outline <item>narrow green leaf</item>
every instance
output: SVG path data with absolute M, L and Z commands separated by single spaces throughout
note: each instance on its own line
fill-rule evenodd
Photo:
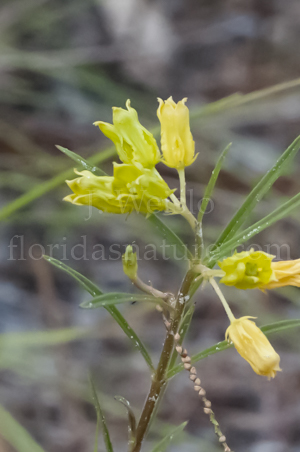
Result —
M 137 348 L 145 360 L 152 373 L 154 371 L 154 367 L 150 356 L 146 348 L 143 343 L 138 336 L 115 306 L 105 306 L 105 308 L 119 325 L 124 332 L 130 340 L 135 348 Z M 77 281 L 81 286 L 85 290 L 93 296 L 93 297 L 102 295 L 102 291 L 92 282 L 87 278 L 60 261 L 48 256 L 43 256 L 47 261 L 53 265 L 66 273 Z
M 176 233 L 171 230 L 156 214 L 152 214 L 148 219 L 148 220 L 159 232 L 163 239 L 167 241 L 169 245 L 175 247 L 176 251 L 176 257 L 179 258 L 185 257 L 189 259 L 193 258 L 192 254 L 182 240 L 178 237 Z
M 223 243 L 221 246 L 211 253 L 207 266 L 211 267 L 215 264 L 217 260 L 223 257 L 229 253 L 235 248 L 240 245 L 281 219 L 285 217 L 294 209 L 300 205 L 300 193 L 299 193 L 293 197 L 266 216 L 243 231 L 237 234 L 231 239 Z
M 300 327 L 300 319 L 295 319 L 293 320 L 286 320 L 280 321 L 270 324 L 265 325 L 260 328 L 267 337 L 271 334 L 290 329 Z M 191 357 L 191 361 L 193 364 L 209 356 L 214 354 L 228 349 L 234 347 L 232 343 L 229 344 L 226 340 L 218 343 L 196 354 Z M 169 379 L 173 377 L 178 373 L 184 370 L 183 364 L 179 364 L 168 371 L 167 378 Z
M 300 147 L 300 136 L 298 136 L 290 146 L 286 150 L 277 161 L 273 167 L 266 173 L 260 181 L 253 189 L 247 197 L 245 201 L 226 227 L 217 240 L 215 246 L 219 246 L 226 241 L 235 236 L 237 231 L 248 217 L 256 205 L 270 189 L 276 180 L 280 177 L 287 166 L 290 163 L 297 153 Z
M 97 416 L 97 420 L 95 440 L 94 452 L 98 452 L 98 435 L 100 426 L 101 424 L 105 444 L 107 452 L 113 452 L 113 449 L 109 433 L 107 426 L 105 417 L 100 405 L 98 396 L 97 392 L 92 376 L 90 376 L 89 379 L 90 386 L 93 400 Z
M 90 164 L 89 162 L 74 152 L 69 150 L 68 149 L 58 145 L 56 145 L 56 148 L 62 152 L 73 160 L 85 169 L 91 172 L 97 176 L 103 176 L 107 175 L 106 173 L 99 168 Z
M 163 438 L 152 450 L 152 452 L 164 452 L 172 441 L 175 438 L 183 431 L 188 422 L 186 421 L 174 429 Z
M 101 295 L 94 297 L 92 300 L 86 301 L 80 304 L 80 307 L 86 309 L 92 309 L 120 304 L 128 302 L 150 302 L 156 305 L 158 304 L 163 306 L 168 309 L 174 309 L 168 304 L 163 300 L 150 295 L 137 294 L 127 293 L 121 293 L 114 292 L 110 293 L 105 293 Z
M 103 292 L 101 291 L 99 287 L 87 278 L 67 265 L 60 261 L 52 257 L 45 255 L 44 254 L 43 258 L 57 268 L 63 271 L 76 280 L 81 286 L 84 289 L 93 296 L 102 295 Z
M 45 452 L 44 450 L 32 437 L 11 415 L 4 407 L 0 405 L 0 433 L 3 438 L 18 452 Z
M 213 171 L 212 172 L 210 179 L 206 188 L 204 194 L 200 209 L 198 215 L 198 223 L 202 222 L 203 216 L 206 210 L 208 204 L 210 200 L 217 180 L 218 176 L 223 164 L 225 158 L 232 144 L 231 142 L 223 151 L 220 156 Z
M 121 403 L 126 409 L 128 417 L 128 440 L 129 450 L 131 450 L 133 445 L 135 444 L 136 434 L 136 420 L 135 415 L 130 404 L 128 400 L 121 396 L 114 396 L 115 400 Z

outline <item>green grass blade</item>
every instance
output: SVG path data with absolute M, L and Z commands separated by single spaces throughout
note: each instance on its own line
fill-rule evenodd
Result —
M 188 422 L 185 422 L 180 425 L 168 433 L 152 450 L 152 452 L 164 452 L 167 448 L 173 439 L 179 435 L 184 429 Z
M 11 415 L 4 407 L 0 405 L 0 433 L 3 438 L 18 452 L 45 452 L 44 450 L 32 437 Z
M 80 307 L 86 309 L 94 309 L 96 308 L 110 306 L 118 304 L 122 304 L 128 302 L 134 303 L 135 302 L 150 302 L 156 305 L 158 304 L 163 306 L 168 309 L 175 309 L 171 307 L 171 306 L 161 299 L 150 295 L 137 294 L 127 293 L 121 293 L 114 292 L 110 293 L 105 293 L 99 296 L 94 297 L 92 300 L 86 301 L 80 304 Z
M 66 155 L 77 163 L 86 170 L 87 170 L 91 172 L 97 176 L 103 176 L 107 175 L 106 173 L 99 168 L 90 164 L 89 162 L 74 152 L 69 150 L 68 149 L 58 145 L 56 145 L 57 150 L 58 149 Z
M 182 240 L 178 237 L 176 233 L 171 230 L 156 214 L 152 214 L 148 219 L 148 220 L 159 233 L 162 237 L 164 239 L 168 242 L 168 244 L 176 248 L 176 255 L 178 259 L 185 257 L 189 259 L 193 258 L 192 254 Z
M 293 320 L 286 320 L 280 321 L 270 324 L 264 325 L 261 329 L 266 336 L 268 336 L 271 334 L 279 332 L 298 327 L 300 327 L 300 319 L 295 319 Z M 199 361 L 209 356 L 214 354 L 228 349 L 234 347 L 232 343 L 230 344 L 225 340 L 218 343 L 209 348 L 206 349 L 196 354 L 191 357 L 191 362 L 194 364 Z M 167 379 L 174 377 L 178 373 L 184 370 L 183 364 L 180 364 L 170 369 L 167 375 Z
M 290 163 L 297 153 L 300 147 L 300 136 L 298 136 L 290 146 L 286 150 L 277 161 L 273 167 L 268 171 L 250 193 L 243 204 L 228 224 L 216 242 L 216 246 L 219 246 L 226 241 L 233 237 L 255 207 L 256 205 L 270 189 L 276 180 L 280 177 L 287 166 Z
M 85 337 L 87 337 L 96 334 L 87 328 L 72 327 L 74 328 L 65 328 L 47 331 L 30 331 L 14 333 L 6 333 L 0 334 L 0 348 L 15 348 L 34 347 L 53 346 L 78 340 Z
M 281 219 L 285 217 L 294 209 L 300 205 L 300 193 L 296 195 L 269 214 L 259 221 L 255 223 L 251 226 L 245 230 L 237 234 L 231 239 L 222 244 L 221 246 L 211 253 L 207 266 L 211 267 L 215 264 L 217 260 L 225 256 L 229 253 L 235 248 L 241 244 L 245 242 L 265 229 Z
M 97 392 L 92 376 L 90 376 L 89 379 L 90 386 L 94 405 L 96 411 L 97 419 L 96 430 L 95 441 L 94 452 L 98 452 L 98 435 L 100 427 L 101 425 L 103 434 L 105 446 L 106 446 L 106 451 L 109 452 L 113 452 L 113 449 L 109 433 L 107 426 L 105 417 L 100 405 L 98 396 Z
M 0 211 L 0 221 L 5 219 L 14 213 L 23 208 L 35 200 L 54 189 L 60 185 L 66 181 L 64 180 L 74 177 L 74 173 L 73 168 L 69 170 L 65 170 L 49 180 L 42 183 L 33 188 L 2 208 Z M 115 149 L 110 148 L 99 153 L 98 153 L 88 160 L 89 163 L 94 164 L 100 163 L 112 157 L 116 153 Z
M 190 116 L 192 120 L 203 117 L 207 117 L 221 113 L 230 109 L 246 105 L 253 102 L 258 101 L 267 97 L 298 87 L 300 84 L 300 78 L 298 78 L 293 80 L 275 85 L 265 89 L 259 90 L 246 94 L 236 93 L 234 94 L 214 102 L 210 103 L 191 112 Z
M 232 144 L 231 142 L 223 151 L 220 156 L 213 171 L 212 172 L 210 179 L 206 188 L 204 194 L 200 209 L 198 215 L 198 223 L 202 222 L 203 216 L 206 210 L 208 204 L 210 200 L 217 180 L 218 176 L 223 164 L 225 158 Z
M 115 306 L 106 306 L 105 308 L 119 325 L 129 339 L 132 343 L 134 347 L 138 349 L 152 373 L 154 370 L 154 366 L 152 362 L 151 358 L 145 346 L 141 340 L 119 311 Z M 102 291 L 94 283 L 84 276 L 70 267 L 58 260 L 48 256 L 43 256 L 47 261 L 53 265 L 66 273 L 77 281 L 81 286 L 85 290 L 93 296 L 93 297 L 102 295 Z

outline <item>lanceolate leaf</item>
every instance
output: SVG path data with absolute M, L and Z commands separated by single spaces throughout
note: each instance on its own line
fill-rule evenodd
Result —
M 151 358 L 145 347 L 143 343 L 138 336 L 115 306 L 105 306 L 105 308 L 119 325 L 135 347 L 140 351 L 152 373 L 154 368 Z M 89 293 L 94 297 L 102 295 L 102 291 L 92 282 L 87 278 L 60 261 L 48 256 L 44 256 L 45 259 L 53 265 L 70 275 L 73 278 Z
M 271 334 L 290 329 L 300 327 L 300 319 L 296 319 L 292 320 L 285 320 L 266 325 L 260 328 L 267 337 Z M 199 361 L 209 356 L 233 347 L 233 344 L 228 342 L 224 340 L 224 341 L 218 343 L 209 348 L 206 349 L 196 354 L 191 357 L 191 362 L 194 364 Z M 167 378 L 171 378 L 184 369 L 183 365 L 179 364 L 168 371 Z
M 287 149 L 281 156 L 274 165 L 263 177 L 250 193 L 243 204 L 226 227 L 220 236 L 217 240 L 215 245 L 219 246 L 233 237 L 252 211 L 256 205 L 270 189 L 276 180 L 280 177 L 287 166 L 290 163 L 297 153 L 300 147 L 300 135 Z
M 74 152 L 69 150 L 68 149 L 58 145 L 56 145 L 57 150 L 58 149 L 77 163 L 85 170 L 87 170 L 98 176 L 104 176 L 107 174 L 99 168 L 95 166 L 94 166 L 86 160 Z
M 152 452 L 164 452 L 172 441 L 183 431 L 188 422 L 184 422 L 169 433 L 152 449 Z
M 121 396 L 115 396 L 114 398 L 123 405 L 126 409 L 128 417 L 128 445 L 131 446 L 135 443 L 136 425 L 136 420 L 135 415 L 130 404 L 128 400 Z
M 80 308 L 91 309 L 125 303 L 128 302 L 134 303 L 135 302 L 150 302 L 155 304 L 155 305 L 159 304 L 170 310 L 171 306 L 161 299 L 150 295 L 137 294 L 125 293 L 116 293 L 106 293 L 95 297 L 91 300 L 81 303 Z
M 259 221 L 254 224 L 245 230 L 237 234 L 231 239 L 222 244 L 222 245 L 213 252 L 211 254 L 207 265 L 211 267 L 215 264 L 217 260 L 225 256 L 229 253 L 233 251 L 237 246 L 247 241 L 259 233 L 279 220 L 285 217 L 294 209 L 300 205 L 300 193 L 296 195 Z
M 0 405 L 0 435 L 18 452 L 45 452 L 44 450 L 32 437 L 11 415 L 5 408 Z
M 218 176 L 223 164 L 225 158 L 231 146 L 231 142 L 223 151 L 220 156 L 212 173 L 209 181 L 204 193 L 203 198 L 199 212 L 198 217 L 198 222 L 201 222 L 204 214 L 213 192 Z

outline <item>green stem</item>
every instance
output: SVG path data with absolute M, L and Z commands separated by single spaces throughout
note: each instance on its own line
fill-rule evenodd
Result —
M 171 320 L 171 324 L 168 330 L 158 365 L 152 380 L 152 382 L 142 413 L 136 431 L 136 440 L 132 452 L 139 452 L 143 441 L 147 433 L 151 420 L 153 414 L 167 384 L 166 376 L 174 347 L 175 343 L 174 335 L 177 333 L 185 306 L 185 297 L 187 297 L 192 283 L 194 279 L 194 274 L 190 269 L 186 275 L 177 296 L 176 301 L 175 311 Z
M 233 320 L 234 322 L 235 318 L 224 296 L 215 280 L 212 277 L 209 281 L 212 286 L 220 299 L 227 314 L 231 323 Z
M 186 187 L 185 174 L 185 170 L 183 167 L 182 169 L 178 169 L 178 173 L 180 182 L 180 200 L 183 210 L 186 206 Z

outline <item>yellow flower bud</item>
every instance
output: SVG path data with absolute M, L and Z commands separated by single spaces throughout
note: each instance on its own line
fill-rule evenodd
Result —
M 136 253 L 134 253 L 131 245 L 127 245 L 125 253 L 122 256 L 123 270 L 125 274 L 126 275 L 132 280 L 136 279 L 138 269 L 137 258 Z
M 176 104 L 170 96 L 165 102 L 159 98 L 159 107 L 157 111 L 157 115 L 161 124 L 161 147 L 164 159 L 164 163 L 168 166 L 177 169 L 181 169 L 192 164 L 196 158 L 195 153 L 195 144 L 190 130 L 189 119 L 189 111 L 185 104 L 187 99 L 185 98 Z
M 221 262 L 218 262 L 218 264 L 225 274 L 220 281 L 222 283 L 229 286 L 234 286 L 239 289 L 248 289 L 261 288 L 270 282 L 277 280 L 273 268 L 272 259 L 275 257 L 261 251 L 254 251 L 252 248 L 250 251 L 246 252 L 235 253 L 234 255 L 225 259 Z
M 154 167 L 160 160 L 161 155 L 154 137 L 147 129 L 140 124 L 136 110 L 130 106 L 130 100 L 127 100 L 126 104 L 127 110 L 117 107 L 113 107 L 113 124 L 106 123 L 101 121 L 95 122 L 94 125 L 98 125 L 103 134 L 113 141 L 116 147 L 119 157 L 123 163 L 133 163 L 137 162 L 146 168 Z
M 275 351 L 265 335 L 263 333 L 256 325 L 256 324 L 248 318 L 252 318 L 248 316 L 233 320 L 227 330 L 225 336 L 227 340 L 231 340 L 239 353 L 251 366 L 254 371 L 259 375 L 266 376 L 270 378 L 274 378 L 277 371 L 281 371 L 279 365 L 280 361 L 280 357 Z

